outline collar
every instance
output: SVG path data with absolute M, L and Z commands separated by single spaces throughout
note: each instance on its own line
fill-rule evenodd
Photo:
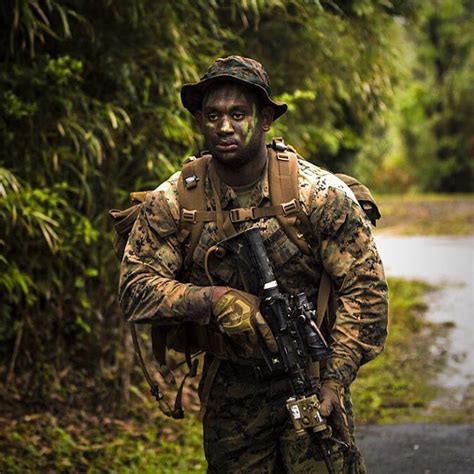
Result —
M 264 200 L 270 200 L 270 193 L 268 175 L 268 159 L 267 162 L 260 178 L 256 183 L 252 193 L 250 201 L 254 207 L 259 207 Z M 223 209 L 236 207 L 234 206 L 237 201 L 237 195 L 233 188 L 221 181 L 220 186 L 220 194 L 221 204 Z M 209 177 L 209 173 L 207 173 L 206 190 L 212 204 L 212 208 L 215 208 L 214 197 L 212 190 L 212 186 Z

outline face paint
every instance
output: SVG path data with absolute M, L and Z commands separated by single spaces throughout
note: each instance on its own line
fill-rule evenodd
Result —
M 221 129 L 223 133 L 229 133 L 231 129 L 231 127 L 230 123 L 228 119 L 223 119 L 223 120 L 222 124 Z
M 205 139 L 206 147 L 220 163 L 231 166 L 238 167 L 250 162 L 261 151 L 264 138 L 263 132 L 259 126 L 259 114 L 255 96 L 244 87 L 231 83 L 221 83 L 205 97 L 203 103 L 201 129 Z
M 258 120 L 257 112 L 255 103 L 252 106 L 252 114 L 247 120 L 243 121 L 241 126 L 243 134 L 243 141 L 246 147 L 248 146 L 251 140 L 257 124 Z

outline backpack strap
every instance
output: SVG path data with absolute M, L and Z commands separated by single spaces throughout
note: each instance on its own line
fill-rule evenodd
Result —
M 189 238 L 188 251 L 186 256 L 185 265 L 189 265 L 192 260 L 194 251 L 206 222 L 216 222 L 222 238 L 228 237 L 236 232 L 232 224 L 247 221 L 260 219 L 264 217 L 276 217 L 287 235 L 305 254 L 310 254 L 309 246 L 304 237 L 309 234 L 310 224 L 308 218 L 302 209 L 299 199 L 298 166 L 297 155 L 294 149 L 286 145 L 282 138 L 274 138 L 269 149 L 269 179 L 271 206 L 243 208 L 236 208 L 229 211 L 221 209 L 219 196 L 220 180 L 210 160 L 212 155 L 204 155 L 198 158 L 192 157 L 184 164 L 178 184 L 178 191 L 181 208 L 181 224 L 180 241 L 183 242 Z M 216 210 L 207 210 L 205 190 L 205 180 L 208 168 L 209 175 L 216 203 Z
M 298 165 L 298 157 L 294 149 L 286 145 L 281 137 L 273 138 L 269 151 L 269 179 L 270 195 L 272 206 L 287 206 L 291 203 L 291 212 L 286 212 L 274 214 L 285 233 L 296 246 L 306 255 L 310 254 L 309 238 L 310 232 L 310 224 L 309 219 L 303 210 L 299 198 Z
M 187 250 L 184 263 L 186 268 L 189 267 L 194 255 L 194 251 L 199 241 L 206 220 L 196 219 L 197 212 L 201 218 L 203 212 L 207 212 L 207 205 L 205 191 L 205 181 L 208 165 L 211 155 L 207 154 L 199 157 L 191 157 L 184 163 L 178 183 L 178 193 L 181 210 L 180 222 L 181 224 L 181 230 L 178 237 L 181 243 L 188 239 Z
M 137 192 L 131 192 L 130 195 L 130 199 L 132 203 L 144 203 L 147 197 L 147 195 L 152 191 L 139 191 Z
M 297 204 L 295 199 L 288 202 L 273 206 L 241 208 L 234 208 L 229 211 L 225 210 L 221 210 L 224 222 L 227 218 L 233 223 L 238 223 L 253 220 L 258 220 L 265 217 L 287 216 L 293 213 L 297 210 Z M 214 222 L 218 222 L 218 211 L 202 211 L 185 209 L 182 213 L 182 221 L 194 224 L 199 223 Z

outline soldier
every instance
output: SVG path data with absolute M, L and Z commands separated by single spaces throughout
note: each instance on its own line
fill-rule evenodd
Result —
M 274 352 L 275 341 L 259 310 L 258 298 L 245 292 L 238 270 L 224 258 L 216 268 L 208 269 L 207 255 L 216 243 L 230 234 L 257 225 L 260 230 L 280 287 L 288 294 L 304 291 L 315 302 L 324 269 L 331 278 L 336 294 L 335 320 L 325 328 L 330 343 L 327 361 L 321 371 L 321 414 L 329 419 L 337 437 L 351 444 L 350 456 L 337 443 L 331 444 L 331 457 L 337 472 L 366 472 L 363 460 L 354 443 L 354 430 L 349 388 L 360 366 L 381 353 L 386 335 L 387 311 L 387 288 L 382 265 L 371 232 L 370 223 L 350 189 L 333 175 L 303 160 L 298 160 L 299 199 L 311 225 L 310 254 L 303 254 L 272 215 L 253 220 L 231 219 L 230 209 L 251 209 L 269 205 L 270 195 L 268 171 L 269 149 L 264 139 L 273 122 L 286 112 L 287 106 L 272 100 L 268 76 L 260 63 L 248 58 L 232 56 L 215 61 L 200 82 L 183 86 L 181 94 L 183 104 L 195 117 L 211 156 L 203 185 L 208 210 L 214 210 L 215 219 L 204 223 L 197 243 L 189 255 L 189 232 L 183 231 L 183 210 L 179 199 L 180 173 L 176 173 L 149 195 L 130 235 L 122 264 L 119 294 L 121 305 L 129 321 L 151 321 L 164 325 L 192 324 L 196 332 L 208 334 L 200 341 L 207 353 L 200 388 L 201 401 L 207 407 L 203 420 L 205 453 L 210 473 L 237 472 L 327 472 L 322 457 L 308 437 L 297 437 L 285 406 L 291 388 L 284 374 L 270 374 L 259 354 L 261 340 Z M 192 180 L 184 183 L 194 186 Z

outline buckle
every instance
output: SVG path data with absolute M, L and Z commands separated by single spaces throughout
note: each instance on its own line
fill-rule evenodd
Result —
M 250 208 L 242 208 L 230 209 L 229 214 L 231 222 L 236 223 L 242 222 L 255 219 L 254 211 L 254 207 Z
M 286 216 L 293 213 L 299 209 L 298 203 L 297 203 L 296 199 L 294 199 L 286 203 L 282 203 L 281 205 L 283 212 L 284 215 Z
M 184 179 L 185 187 L 189 190 L 195 188 L 199 179 L 197 176 L 193 175 Z
M 195 223 L 196 221 L 196 210 L 188 210 L 184 208 L 182 210 L 182 220 L 186 222 L 190 222 Z
M 284 153 L 277 153 L 277 159 L 281 161 L 289 161 L 289 155 Z
M 274 137 L 272 141 L 272 147 L 277 151 L 286 151 L 287 149 L 287 147 L 282 137 Z

